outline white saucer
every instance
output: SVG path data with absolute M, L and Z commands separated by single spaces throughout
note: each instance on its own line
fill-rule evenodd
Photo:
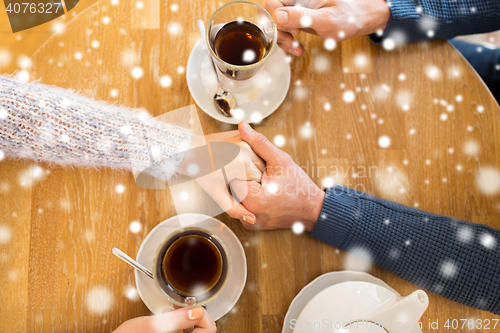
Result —
M 302 311 L 311 300 L 322 291 L 333 285 L 349 281 L 364 281 L 376 284 L 388 290 L 398 296 L 400 295 L 398 292 L 389 286 L 383 281 L 368 274 L 363 272 L 351 271 L 345 270 L 347 271 L 337 271 L 324 274 L 320 276 L 304 287 L 292 301 L 286 314 L 283 325 L 282 333 L 292 333 L 294 332 L 290 326 L 290 321 L 293 319 L 298 319 Z M 412 333 L 421 333 L 421 329 L 417 328 L 412 331 Z
M 259 122 L 271 114 L 281 105 L 287 94 L 290 84 L 291 70 L 284 51 L 279 48 L 276 48 L 264 65 L 262 69 L 267 72 L 267 79 L 271 80 L 264 90 L 259 93 L 257 97 L 247 102 L 237 106 L 238 111 L 234 117 L 225 117 L 215 106 L 213 100 L 213 94 L 208 94 L 203 85 L 200 75 L 201 65 L 208 51 L 201 39 L 192 50 L 187 64 L 186 75 L 189 90 L 197 105 L 207 114 L 215 119 L 228 124 L 238 124 L 242 119 L 250 123 Z M 216 89 L 214 86 L 214 93 Z
M 193 226 L 204 228 L 210 231 L 220 239 L 226 247 L 230 257 L 230 261 L 231 269 L 228 282 L 220 294 L 212 301 L 207 305 L 206 310 L 214 320 L 218 320 L 230 311 L 238 300 L 245 286 L 247 274 L 247 270 L 246 257 L 242 246 L 239 240 L 230 228 L 216 219 L 202 214 L 183 214 L 171 218 L 158 224 L 148 235 L 143 242 L 137 254 L 137 261 L 147 268 L 151 269 L 153 258 L 158 247 L 165 237 L 182 227 Z M 136 284 L 139 295 L 145 304 L 153 314 L 161 314 L 164 308 L 172 309 L 173 305 L 156 285 L 153 280 L 136 270 L 135 271 Z M 185 222 L 190 220 L 189 224 Z

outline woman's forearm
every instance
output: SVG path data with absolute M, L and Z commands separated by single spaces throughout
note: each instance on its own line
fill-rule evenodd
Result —
M 487 226 L 454 219 L 429 213 L 349 189 L 340 185 L 327 191 L 320 217 L 311 235 L 316 238 L 344 250 L 367 254 L 372 263 L 385 269 L 423 288 L 454 301 L 500 315 L 500 231 Z
M 142 171 L 153 164 L 160 165 L 160 168 L 150 168 L 156 177 L 167 179 L 174 173 L 180 161 L 179 155 L 190 146 L 192 135 L 189 130 L 157 121 L 144 111 L 130 109 L 92 100 L 69 91 L 40 84 L 26 84 L 0 76 L 0 147 L 7 155 L 62 165 L 69 165 L 95 167 L 107 167 Z

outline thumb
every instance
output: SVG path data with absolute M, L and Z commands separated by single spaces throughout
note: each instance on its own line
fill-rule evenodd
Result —
M 285 31 L 296 29 L 309 28 L 314 30 L 325 23 L 320 14 L 320 9 L 313 9 L 297 6 L 288 6 L 277 9 L 273 14 L 273 18 L 277 25 L 280 30 L 287 30 Z
M 244 121 L 240 122 L 238 127 L 242 140 L 246 142 L 261 158 L 269 164 L 278 164 L 279 157 L 283 152 L 272 144 L 264 135 L 252 129 L 248 123 Z

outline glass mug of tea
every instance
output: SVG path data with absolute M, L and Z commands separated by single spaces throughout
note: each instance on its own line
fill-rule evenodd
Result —
M 270 14 L 262 7 L 254 3 L 246 1 L 233 1 L 225 4 L 218 8 L 210 17 L 205 32 L 205 42 L 210 54 L 221 73 L 227 78 L 240 81 L 249 79 L 256 74 L 270 56 L 276 46 L 278 30 Z
M 230 264 L 229 255 L 222 241 L 208 230 L 197 227 L 185 227 L 174 232 L 164 239 L 157 249 L 153 261 L 153 277 L 156 284 L 172 303 L 182 307 L 205 305 L 217 297 L 226 285 L 230 272 Z

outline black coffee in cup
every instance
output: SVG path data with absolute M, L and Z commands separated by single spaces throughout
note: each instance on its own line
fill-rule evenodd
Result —
M 219 239 L 207 230 L 195 227 L 186 227 L 167 237 L 157 251 L 154 262 L 153 274 L 158 285 L 170 299 L 178 304 L 198 304 L 210 300 L 221 291 L 227 281 L 229 270 L 229 260 L 225 248 Z
M 214 44 L 216 53 L 218 57 L 227 63 L 234 65 L 250 65 L 259 62 L 264 56 L 266 52 L 266 46 L 267 44 L 265 35 L 259 27 L 252 23 L 243 20 L 226 23 L 217 33 Z
M 215 244 L 207 238 L 201 235 L 193 234 L 189 234 L 180 237 L 170 245 L 165 254 L 162 265 L 162 271 L 169 285 L 178 292 L 188 295 L 193 295 L 205 292 L 213 288 L 219 280 L 222 273 L 222 267 L 223 263 L 221 253 Z

